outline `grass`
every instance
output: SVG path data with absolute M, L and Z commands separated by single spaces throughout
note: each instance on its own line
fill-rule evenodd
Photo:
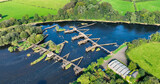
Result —
M 150 0 L 152 1 L 139 2 L 136 4 L 138 10 L 146 9 L 150 11 L 157 11 L 158 10 L 159 12 L 160 8 L 160 0 Z
M 128 1 L 122 0 L 103 0 L 101 1 L 109 2 L 115 10 L 119 11 L 120 13 L 120 14 L 124 15 L 127 11 L 134 12 L 135 11 L 133 3 Z M 160 0 L 151 0 L 151 1 L 137 2 L 136 3 L 137 10 L 139 10 L 146 9 L 150 11 L 155 11 L 160 10 L 160 5 L 159 7 L 160 1 Z
M 40 57 L 36 60 L 29 64 L 31 65 L 35 65 L 36 64 L 45 58 L 48 53 L 47 51 L 46 53 L 45 53 Z
M 28 49 L 31 45 L 32 44 L 25 42 L 21 42 L 23 43 L 19 43 L 18 48 L 19 46 L 19 51 L 25 50 L 29 50 Z
M 101 0 L 107 2 L 108 2 L 112 5 L 113 9 L 117 10 L 117 12 L 118 10 L 120 14 L 123 15 L 128 11 L 133 12 L 134 12 L 134 6 L 131 2 L 120 0 Z
M 119 48 L 112 52 L 115 54 L 118 52 L 123 48 L 127 46 L 125 42 L 124 44 L 122 44 Z
M 144 44 L 138 47 L 131 50 L 132 51 L 127 52 L 127 54 L 132 61 L 136 63 L 142 68 L 149 73 L 157 77 L 158 78 L 160 78 L 160 72 L 159 74 L 160 66 L 159 60 L 160 58 L 160 53 L 159 55 L 160 49 L 159 50 L 160 46 L 160 43 L 156 42 L 154 42 L 150 43 Z
M 37 0 L 39 1 L 35 0 L 13 0 L 11 1 L 0 3 L 0 12 L 3 16 L 4 18 L 0 20 L 1 21 L 8 19 L 12 17 L 17 18 L 15 19 L 20 19 L 25 15 L 30 15 L 28 16 L 33 17 L 36 13 L 40 15 L 41 16 L 48 15 L 49 13 L 51 14 L 55 14 L 53 15 L 57 14 L 59 8 L 62 8 L 65 4 L 69 2 L 71 0 L 44 0 L 46 1 L 42 0 Z M 53 9 L 50 9 L 51 8 Z
M 72 64 L 68 64 L 65 68 L 66 70 L 70 68 Z
M 104 60 L 108 60 L 113 56 L 109 55 L 105 57 Z

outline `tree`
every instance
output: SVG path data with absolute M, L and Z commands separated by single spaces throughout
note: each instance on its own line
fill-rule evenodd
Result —
M 65 19 L 65 10 L 63 9 L 59 9 L 58 14 L 60 18 L 61 19 Z
M 52 20 L 53 19 L 53 15 L 49 14 L 48 15 L 46 19 L 48 20 Z
M 1 31 L 0 33 L 0 37 L 6 35 L 8 33 L 5 31 Z
M 2 19 L 2 14 L 0 14 L 0 19 Z
M 104 61 L 103 58 L 101 58 L 97 60 L 97 63 L 98 65 L 102 65 Z
M 89 72 L 85 74 L 82 74 L 77 80 L 77 82 L 80 82 L 82 84 L 89 84 L 90 82 L 89 77 L 90 73 Z
M 135 63 L 131 61 L 132 62 L 130 62 L 128 67 L 131 71 L 136 69 L 137 67 L 136 63 Z
M 113 79 L 111 79 L 110 84 L 116 84 L 116 81 Z
M 126 20 L 131 21 L 130 19 L 131 19 L 132 12 L 127 11 L 125 14 Z
M 41 18 L 40 18 L 42 22 L 45 22 L 47 18 L 45 16 L 41 16 Z
M 145 74 L 145 70 L 141 69 L 139 69 L 138 73 L 139 73 L 142 78 Z
M 26 38 L 30 37 L 28 36 L 30 35 L 26 32 L 24 31 L 23 30 L 20 34 L 21 39 Z
M 44 38 L 42 34 L 38 34 L 38 36 L 37 34 L 35 38 L 36 42 L 36 43 L 42 40 L 44 39 L 42 38 Z
M 3 46 L 4 45 L 3 40 L 0 36 L 0 46 Z
M 40 18 L 38 14 L 35 14 L 34 17 L 35 22 L 36 21 L 40 20 Z
M 90 84 L 107 84 L 107 82 L 102 78 L 100 78 L 96 80 L 92 83 Z
M 112 11 L 113 11 L 112 5 L 110 3 L 106 2 L 102 2 L 99 7 L 100 7 L 100 11 L 103 16 L 106 14 L 111 12 Z
M 8 50 L 9 51 L 11 52 L 15 51 L 14 47 L 9 47 Z
M 34 33 L 26 40 L 29 41 L 31 43 L 36 43 L 35 36 L 37 35 Z
M 160 83 L 158 79 L 155 77 L 146 76 L 143 81 L 144 84 L 159 84 Z
M 136 14 L 134 13 L 132 13 L 130 20 L 131 23 L 135 23 L 136 21 Z
M 151 24 L 155 24 L 155 18 L 156 18 L 154 14 L 152 13 L 148 18 L 148 22 L 146 23 Z
M 119 78 L 119 79 L 116 80 L 116 83 L 119 84 L 124 84 L 124 81 L 123 80 Z

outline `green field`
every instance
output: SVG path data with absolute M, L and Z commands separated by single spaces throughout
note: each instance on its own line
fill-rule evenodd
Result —
M 135 62 L 142 68 L 146 71 L 160 79 L 160 72 L 159 74 L 160 66 L 160 60 L 159 62 L 160 56 L 160 43 L 153 42 L 151 43 L 144 44 L 138 47 L 133 49 L 127 53 L 127 54 L 132 61 Z
M 109 2 L 113 7 L 114 9 L 120 12 L 120 14 L 124 15 L 127 11 L 134 12 L 135 11 L 133 3 L 125 0 L 101 0 L 104 1 Z M 153 11 L 160 10 L 160 0 L 150 0 L 150 1 L 136 2 L 136 3 L 137 10 L 148 9 L 146 10 Z
M 41 16 L 46 15 L 50 13 L 51 14 L 57 14 L 58 9 L 63 7 L 63 6 L 69 2 L 71 1 L 69 0 L 37 0 L 39 1 L 35 0 L 13 0 L 11 1 L 0 3 L 0 14 L 4 15 L 2 16 L 7 16 L 0 20 L 0 21 L 8 19 L 12 17 L 16 18 L 17 19 L 23 18 L 21 17 L 27 14 L 31 17 L 36 13 L 40 15 Z

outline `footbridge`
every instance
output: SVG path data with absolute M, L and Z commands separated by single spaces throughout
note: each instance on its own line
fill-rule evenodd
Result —
M 73 26 L 72 28 L 74 29 L 71 30 L 67 30 L 63 33 L 72 33 L 76 32 L 80 34 L 77 36 L 72 37 L 72 40 L 81 39 L 79 38 L 84 38 L 84 40 L 79 41 L 78 44 L 80 45 L 84 44 L 88 42 L 91 42 L 92 44 L 92 46 L 87 48 L 86 47 L 86 52 L 88 52 L 92 50 L 93 48 L 97 48 L 98 47 L 102 49 L 106 52 L 112 54 L 112 52 L 102 46 L 115 45 L 117 45 L 117 43 L 115 43 L 101 44 L 101 45 L 97 43 L 100 39 L 101 38 L 88 38 L 93 34 L 83 34 L 85 33 L 81 31 L 83 30 L 80 28 L 82 28 L 94 25 L 96 23 L 94 23 L 80 27 L 77 28 Z M 94 40 L 98 40 L 96 42 L 92 41 Z M 88 31 L 88 29 L 85 30 Z
M 53 26 L 45 28 L 44 30 L 43 28 L 43 32 L 46 30 L 51 29 L 59 25 L 53 25 Z

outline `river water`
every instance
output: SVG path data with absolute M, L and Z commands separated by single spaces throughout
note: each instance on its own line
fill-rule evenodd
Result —
M 54 61 L 42 61 L 33 66 L 30 66 L 30 63 L 40 57 L 39 53 L 35 53 L 30 49 L 26 51 L 10 53 L 7 49 L 7 47 L 1 47 L 0 50 L 0 84 L 67 84 L 70 82 L 74 81 L 79 76 L 75 76 L 74 73 L 73 68 L 69 68 L 68 70 L 63 70 L 61 67 L 62 63 L 58 62 L 54 64 Z M 147 40 L 150 34 L 157 32 L 155 31 L 160 31 L 159 27 L 153 26 L 147 26 L 127 24 L 122 24 L 102 23 L 98 23 L 93 26 L 87 27 L 84 29 L 91 29 L 85 34 L 91 34 L 93 35 L 89 38 L 101 38 L 99 42 L 98 41 L 99 44 L 112 43 L 117 42 L 119 46 L 120 45 L 125 42 L 129 42 L 135 39 L 142 38 L 146 38 Z M 49 35 L 45 40 L 44 42 L 51 40 L 57 44 L 64 42 L 66 39 L 69 43 L 65 45 L 63 50 L 60 56 L 63 56 L 69 53 L 70 53 L 68 60 L 72 60 L 81 56 L 85 57 L 84 58 L 81 63 L 79 67 L 85 67 L 85 68 L 92 62 L 94 62 L 101 57 L 103 57 L 107 56 L 107 53 L 106 53 L 102 50 L 98 52 L 90 52 L 86 53 L 84 49 L 92 45 L 90 44 L 92 43 L 87 43 L 83 45 L 79 46 L 77 42 L 83 39 L 72 41 L 71 42 L 71 37 L 72 37 L 79 34 L 75 33 L 69 34 L 65 34 L 62 32 L 56 32 L 55 29 L 50 29 L 46 31 L 48 32 L 44 32 L 44 34 L 49 34 Z M 58 24 L 60 28 L 70 29 L 69 26 L 77 26 L 75 27 L 81 26 L 81 22 L 62 22 L 60 23 L 54 23 L 40 24 L 40 26 L 43 26 L 42 29 L 53 25 Z M 105 46 L 108 50 L 112 51 L 116 49 L 118 47 L 116 46 Z M 29 57 L 25 56 L 29 53 L 32 55 Z M 76 61 L 75 64 L 77 63 Z

